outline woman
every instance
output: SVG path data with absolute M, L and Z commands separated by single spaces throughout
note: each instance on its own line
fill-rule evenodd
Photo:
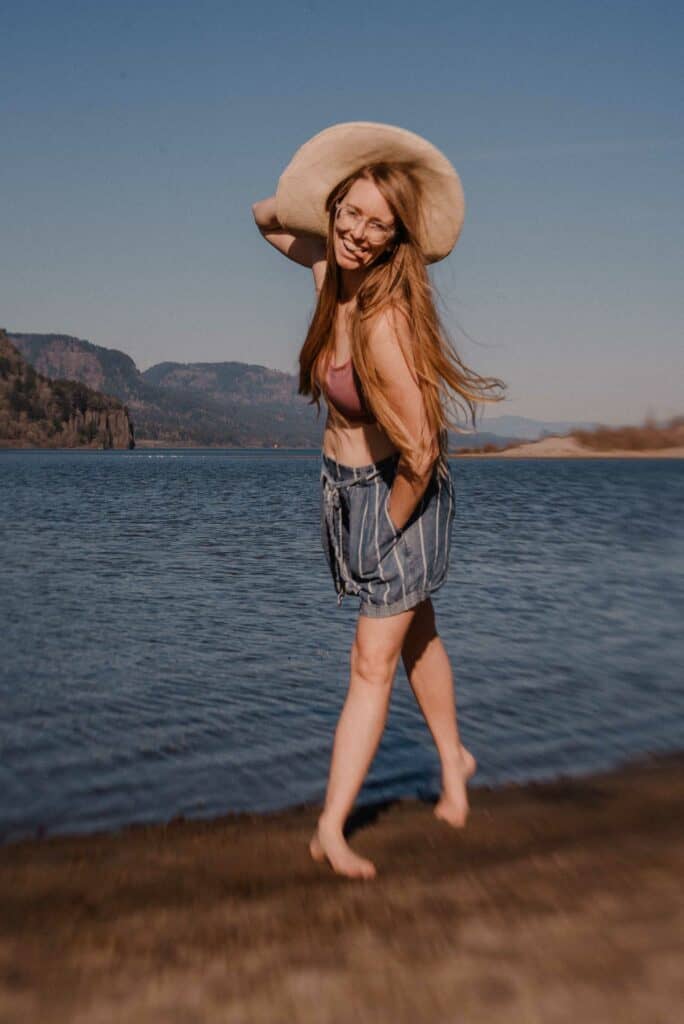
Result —
M 348 877 L 374 878 L 375 864 L 350 849 L 343 828 L 380 741 L 399 656 L 435 742 L 441 761 L 442 792 L 434 814 L 454 827 L 464 826 L 468 810 L 466 783 L 475 770 L 476 760 L 459 740 L 451 665 L 437 630 L 431 595 L 446 579 L 453 514 L 453 483 L 447 460 L 447 388 L 467 407 L 475 424 L 475 401 L 496 401 L 503 382 L 468 371 L 447 341 L 435 310 L 425 264 L 443 258 L 455 244 L 463 219 L 463 197 L 458 175 L 443 155 L 420 136 L 392 126 L 360 122 L 329 127 L 300 148 L 280 179 L 276 195 L 253 205 L 255 221 L 264 238 L 296 263 L 312 268 L 318 300 L 300 356 L 300 393 L 326 397 L 328 408 L 322 451 L 321 538 L 340 602 L 346 593 L 360 597 L 359 616 L 350 657 L 350 685 L 336 731 L 325 804 L 309 846 L 312 857 Z

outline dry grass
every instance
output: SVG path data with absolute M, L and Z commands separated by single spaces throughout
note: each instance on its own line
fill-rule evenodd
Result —
M 571 433 L 583 446 L 596 450 L 630 450 L 641 451 L 676 447 L 684 445 L 684 416 L 676 416 L 660 426 L 654 420 L 647 418 L 642 426 L 628 426 L 610 427 L 602 425 L 591 431 L 576 430 Z
M 684 446 L 684 416 L 676 416 L 661 425 L 651 418 L 647 418 L 641 426 L 624 426 L 612 427 L 601 425 L 592 430 L 575 430 L 566 435 L 545 435 L 537 440 L 543 440 L 548 437 L 573 437 L 585 448 L 595 451 L 644 451 L 664 449 Z M 453 455 L 478 454 L 500 452 L 535 443 L 530 440 L 519 439 L 498 444 L 490 443 L 479 446 L 458 448 L 449 454 Z

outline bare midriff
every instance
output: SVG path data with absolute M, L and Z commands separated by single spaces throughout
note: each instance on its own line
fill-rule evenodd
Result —
M 322 449 L 324 454 L 342 464 L 354 467 L 362 466 L 377 462 L 397 451 L 396 446 L 390 441 L 385 432 L 377 423 L 363 423 L 347 426 L 342 424 L 335 415 L 334 410 L 329 407 L 323 438 Z
M 382 427 L 376 422 L 361 421 L 347 424 L 336 414 L 335 406 L 326 400 L 328 411 L 322 444 L 322 453 L 342 464 L 352 467 L 363 466 L 377 462 L 396 452 L 397 448 L 389 439 Z M 332 366 L 338 369 L 346 365 L 350 358 L 350 340 L 344 324 L 344 310 L 338 309 L 335 333 L 337 340 L 331 358 Z

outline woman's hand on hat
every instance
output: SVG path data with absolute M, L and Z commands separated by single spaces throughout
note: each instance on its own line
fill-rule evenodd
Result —
M 272 196 L 256 202 L 252 205 L 252 210 L 255 222 L 260 231 L 269 230 L 269 231 L 282 230 L 281 226 L 277 218 L 275 196 Z

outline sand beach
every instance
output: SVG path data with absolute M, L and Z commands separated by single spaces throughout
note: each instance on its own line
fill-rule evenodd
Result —
M 450 454 L 455 457 L 500 458 L 663 458 L 671 458 L 680 459 L 684 458 L 684 446 L 676 446 L 664 448 L 639 449 L 623 449 L 615 448 L 603 450 L 594 449 L 582 444 L 573 436 L 561 436 L 557 437 L 546 437 L 540 440 L 524 443 L 496 451 L 461 452 L 455 451 Z
M 429 802 L 401 801 L 364 810 L 355 820 L 354 845 L 378 864 L 378 878 L 368 883 L 341 879 L 309 859 L 306 848 L 317 808 L 125 828 L 108 834 L 38 838 L 0 846 L 0 1019 L 5 1024 L 100 1024 L 125 1021 L 129 1024 L 308 1022 L 318 1024 L 439 1022 L 497 1024 L 607 1024 L 675 1024 L 683 1001 L 684 753 L 645 757 L 609 772 L 496 788 L 471 786 L 471 813 L 465 830 L 453 830 L 435 819 Z

